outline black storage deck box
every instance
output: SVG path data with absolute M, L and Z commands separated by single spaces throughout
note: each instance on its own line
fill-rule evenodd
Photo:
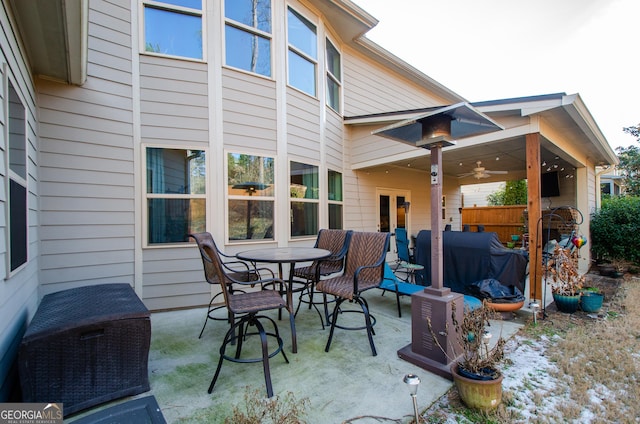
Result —
M 69 289 L 44 296 L 22 340 L 19 355 L 19 373 L 24 402 L 62 402 L 65 416 L 101 403 L 127 396 L 149 391 L 148 363 L 151 329 L 149 312 L 129 284 L 103 284 Z

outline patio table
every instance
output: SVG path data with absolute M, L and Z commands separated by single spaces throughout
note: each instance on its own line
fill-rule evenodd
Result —
M 332 255 L 329 250 L 310 247 L 276 247 L 274 248 L 264 248 L 245 251 L 237 253 L 236 257 L 242 260 L 253 262 L 273 263 L 278 265 L 279 278 L 284 280 L 283 275 L 283 264 L 288 263 L 290 266 L 287 287 L 285 291 L 289 313 L 293 315 L 293 303 L 292 296 L 294 279 L 293 279 L 295 264 L 301 262 L 307 262 L 326 258 Z M 292 352 L 297 354 L 297 339 L 295 327 L 295 319 L 291 319 L 292 345 Z

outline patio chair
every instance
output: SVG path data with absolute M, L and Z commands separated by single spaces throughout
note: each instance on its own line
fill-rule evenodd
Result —
M 416 284 L 407 282 L 397 277 L 394 273 L 389 264 L 385 262 L 384 267 L 384 277 L 383 281 L 379 287 L 383 292 L 383 296 L 386 291 L 391 291 L 395 293 L 397 303 L 398 315 L 401 319 L 401 313 L 400 296 L 405 295 L 410 296 L 414 293 L 422 290 L 426 287 Z
M 423 291 L 425 286 L 407 282 L 397 277 L 387 262 L 384 265 L 384 277 L 383 281 L 379 287 L 383 291 L 383 295 L 388 291 L 394 292 L 396 295 L 396 300 L 398 312 L 398 315 L 401 319 L 401 311 L 400 296 L 410 296 L 417 292 Z M 473 310 L 481 306 L 482 302 L 478 299 L 469 295 L 464 295 L 464 304 L 465 310 Z
M 276 290 L 262 290 L 246 291 L 238 290 L 233 286 L 260 285 L 271 283 L 280 284 L 284 282 L 277 278 L 260 279 L 247 282 L 235 279 L 222 260 L 213 240 L 211 240 L 212 244 L 204 243 L 201 248 L 202 258 L 211 268 L 220 282 L 225 303 L 231 318 L 231 326 L 225 335 L 220 350 L 220 356 L 215 373 L 208 389 L 208 394 L 212 392 L 221 370 L 223 360 L 240 363 L 249 363 L 262 362 L 268 397 L 273 397 L 273 392 L 270 374 L 269 359 L 281 352 L 287 364 L 289 362 L 283 349 L 283 341 L 279 334 L 278 328 L 274 319 L 260 313 L 265 311 L 287 309 L 292 322 L 293 314 L 286 302 Z M 243 344 L 250 336 L 260 335 L 262 353 L 260 357 L 241 358 Z M 237 344 L 235 354 L 232 356 L 225 353 L 227 346 L 234 343 L 236 336 L 236 330 L 238 330 Z M 277 347 L 270 352 L 267 341 L 268 337 L 275 339 Z M 270 322 L 273 327 L 273 332 L 268 332 L 261 321 Z M 249 328 L 256 328 L 253 332 Z
M 210 285 L 221 285 L 209 256 L 204 248 L 214 249 L 222 260 L 222 265 L 229 274 L 236 280 L 246 282 L 254 282 L 260 279 L 260 271 L 267 272 L 273 277 L 272 271 L 266 268 L 256 268 L 253 264 L 238 260 L 235 256 L 227 255 L 220 251 L 214 241 L 212 235 L 208 232 L 189 234 L 195 240 L 200 252 L 203 263 L 205 279 Z M 209 319 L 223 321 L 227 321 L 231 324 L 233 320 L 231 316 L 227 313 L 227 318 L 221 318 L 215 315 L 216 311 L 227 308 L 224 302 L 215 302 L 224 293 L 220 292 L 212 297 L 209 304 L 206 317 L 199 336 L 201 338 L 207 323 Z
M 385 259 L 389 244 L 390 234 L 381 232 L 353 232 L 351 237 L 345 260 L 344 272 L 340 275 L 319 281 L 316 286 L 317 290 L 323 292 L 323 296 L 332 295 L 336 297 L 335 305 L 331 316 L 331 328 L 325 351 L 329 351 L 334 332 L 336 327 L 347 330 L 357 330 L 366 329 L 373 356 L 377 355 L 373 339 L 375 319 L 370 315 L 367 301 L 361 295 L 365 291 L 379 286 L 383 280 Z M 350 327 L 337 325 L 338 314 L 352 312 L 364 313 L 365 327 Z M 357 303 L 363 311 L 349 310 L 341 310 L 341 306 L 346 301 Z M 325 314 L 327 314 L 327 306 L 325 302 Z
M 397 254 L 398 258 L 396 266 L 396 271 L 400 271 L 406 273 L 406 279 L 403 279 L 407 282 L 415 283 L 415 279 L 416 271 L 420 271 L 424 269 L 424 266 L 415 263 L 415 257 L 412 252 L 412 250 L 409 246 L 409 241 L 407 236 L 407 232 L 405 228 L 396 228 L 395 234 Z
M 318 302 L 314 302 L 314 298 L 315 286 L 322 276 L 326 276 L 337 273 L 342 271 L 344 263 L 344 258 L 346 254 L 352 232 L 351 230 L 325 229 L 321 229 L 318 234 L 314 247 L 328 250 L 333 253 L 329 258 L 313 262 L 311 265 L 294 268 L 294 277 L 299 278 L 304 280 L 305 286 L 300 295 L 298 304 L 295 314 L 296 316 L 302 303 L 308 304 L 310 310 L 313 306 L 318 313 L 321 319 L 322 327 L 324 330 L 325 322 L 329 325 L 329 320 L 328 316 L 322 317 L 317 305 L 325 303 L 322 301 Z

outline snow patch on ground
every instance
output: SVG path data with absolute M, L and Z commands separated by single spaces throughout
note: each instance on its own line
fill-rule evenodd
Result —
M 511 392 L 513 404 L 509 405 L 507 409 L 516 409 L 524 422 L 528 422 L 533 419 L 540 416 L 552 416 L 562 399 L 556 395 L 550 396 L 554 392 L 565 383 L 559 381 L 554 377 L 557 367 L 551 362 L 546 354 L 546 347 L 551 340 L 543 336 L 539 341 L 535 341 L 517 336 L 508 341 L 505 347 L 505 360 L 501 366 L 504 375 L 503 384 L 503 390 Z
M 510 392 L 511 398 L 506 408 L 515 412 L 518 418 L 514 423 L 527 423 L 545 416 L 553 421 L 553 417 L 557 417 L 557 406 L 569 399 L 557 394 L 568 392 L 570 381 L 561 381 L 556 378 L 557 367 L 546 354 L 546 349 L 549 344 L 558 341 L 543 337 L 536 341 L 519 336 L 515 336 L 507 341 L 505 348 L 505 358 L 500 367 L 504 375 L 503 384 L 503 393 Z M 471 422 L 467 419 L 452 412 L 445 412 L 449 403 L 446 395 L 425 412 L 425 416 L 437 417 L 439 421 L 447 424 Z M 590 423 L 593 415 L 586 409 L 581 417 L 583 423 Z M 593 397 L 598 397 L 595 392 Z

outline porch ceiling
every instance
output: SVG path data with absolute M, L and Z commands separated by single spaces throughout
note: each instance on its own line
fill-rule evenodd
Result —
M 613 165 L 619 163 L 616 156 L 578 95 L 557 94 L 471 103 L 480 111 L 498 122 L 515 122 L 504 130 L 495 132 L 486 137 L 482 136 L 458 140 L 456 145 L 444 148 L 442 154 L 442 171 L 445 176 L 457 178 L 461 174 L 470 173 L 477 165 L 477 161 L 481 161 L 481 166 L 490 171 L 507 171 L 507 174 L 492 175 L 488 178 L 477 179 L 472 176 L 459 178 L 460 184 L 511 180 L 526 178 L 526 160 L 525 137 L 528 132 L 540 132 L 540 156 L 541 172 L 558 171 L 563 176 L 588 162 L 598 165 Z M 387 162 L 381 161 L 370 165 L 358 166 L 356 157 L 354 169 L 366 169 L 370 171 L 387 170 L 394 168 L 410 169 L 430 173 L 430 151 L 423 149 L 413 149 L 411 154 L 390 155 Z M 417 115 L 421 110 L 387 113 L 345 118 L 346 124 L 383 126 Z M 522 117 L 529 120 L 523 125 Z
M 494 175 L 488 178 L 476 179 L 472 176 L 458 179 L 463 184 L 471 184 L 481 182 L 501 181 L 526 178 L 525 136 L 516 137 L 493 142 L 489 145 L 480 145 L 457 148 L 444 148 L 442 156 L 442 168 L 445 176 L 457 178 L 461 174 L 470 172 L 477 166 L 476 162 L 481 160 L 481 166 L 492 171 L 505 171 L 509 173 Z M 541 167 L 542 173 L 553 170 L 573 170 L 576 165 L 575 161 L 563 152 L 555 153 L 552 144 L 542 136 L 541 157 L 541 163 L 546 165 Z M 426 173 L 430 171 L 430 157 L 429 152 L 425 150 L 422 155 L 409 159 L 394 161 L 371 168 L 369 170 L 394 168 L 401 169 L 409 169 Z

